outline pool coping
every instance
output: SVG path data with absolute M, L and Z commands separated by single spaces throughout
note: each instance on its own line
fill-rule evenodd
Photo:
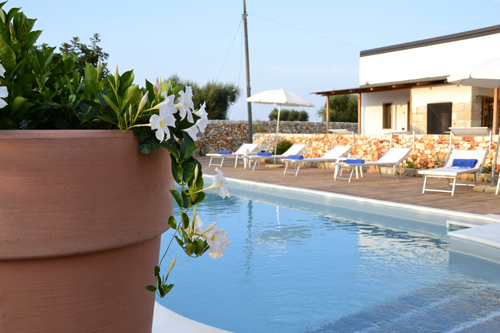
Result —
M 229 190 L 235 184 L 243 187 L 264 187 L 281 191 L 286 191 L 288 195 L 293 194 L 292 199 L 308 202 L 318 203 L 317 198 L 349 200 L 353 202 L 368 203 L 376 206 L 389 207 L 444 216 L 448 216 L 452 219 L 460 218 L 470 220 L 480 220 L 477 226 L 461 230 L 447 232 L 450 239 L 449 251 L 452 251 L 490 261 L 500 264 L 500 215 L 486 215 L 455 211 L 437 208 L 406 204 L 342 194 L 287 186 L 230 178 L 225 178 L 230 185 Z M 213 333 L 223 333 L 227 331 L 203 324 L 182 316 L 168 309 L 156 302 L 152 333 L 163 333 L 174 329 L 186 332 Z M 215 176 L 206 174 L 202 176 L 208 180 L 212 180 Z M 306 193 L 306 197 L 298 197 Z M 490 237 L 492 232 L 496 237 Z

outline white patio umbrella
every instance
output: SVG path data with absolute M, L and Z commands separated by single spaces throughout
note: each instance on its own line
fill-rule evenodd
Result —
M 500 58 L 496 58 L 478 64 L 470 68 L 460 72 L 454 73 L 447 78 L 448 82 L 451 83 L 461 84 L 466 86 L 470 86 L 486 88 L 495 89 L 500 87 Z
M 278 104 L 278 114 L 276 132 L 276 144 L 275 148 L 276 150 L 278 137 L 281 106 L 313 107 L 314 105 L 296 94 L 285 90 L 283 88 L 275 90 L 269 90 L 258 93 L 247 98 L 247 102 L 259 103 L 264 104 Z
M 500 88 L 500 58 L 495 58 L 478 64 L 470 69 L 450 75 L 447 79 L 449 83 L 453 83 L 476 87 L 494 89 Z M 500 141 L 500 136 L 499 136 L 491 173 L 492 175 L 491 185 L 494 185 L 496 163 L 499 151 Z

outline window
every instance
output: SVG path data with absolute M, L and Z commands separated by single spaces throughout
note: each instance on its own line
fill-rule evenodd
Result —
M 487 127 L 491 129 L 493 124 L 493 106 L 494 98 L 489 96 L 480 96 L 481 100 L 481 126 L 483 127 Z
M 391 129 L 392 127 L 392 104 L 390 103 L 386 103 L 384 104 L 383 105 L 383 129 Z
M 427 134 L 443 134 L 444 132 L 448 132 L 451 126 L 452 102 L 448 102 L 446 103 L 435 103 L 427 104 Z

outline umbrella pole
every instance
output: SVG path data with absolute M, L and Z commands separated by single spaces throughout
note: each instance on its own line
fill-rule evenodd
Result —
M 276 155 L 277 154 L 278 136 L 279 129 L 280 113 L 281 104 L 278 104 L 278 111 L 277 124 L 276 131 L 275 146 L 275 150 L 274 154 Z M 274 159 L 274 164 L 276 163 L 276 159 Z
M 491 186 L 495 186 L 495 172 L 497 163 L 496 162 L 498 157 L 500 142 L 500 134 L 499 132 L 496 148 L 496 150 L 492 165 L 491 178 Z M 499 176 L 500 178 L 500 175 Z

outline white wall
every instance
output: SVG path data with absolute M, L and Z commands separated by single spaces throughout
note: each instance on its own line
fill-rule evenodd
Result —
M 459 86 L 450 84 L 450 85 L 431 86 L 423 87 L 416 87 L 412 88 L 412 108 L 417 108 L 423 106 L 427 107 L 427 104 L 432 103 L 436 103 L 451 102 L 455 104 L 462 103 L 471 103 L 472 87 L 468 86 Z
M 451 75 L 452 73 L 461 72 L 465 70 L 471 69 L 486 61 L 499 57 L 500 53 L 500 33 L 490 35 L 451 42 L 373 55 L 360 57 L 360 85 L 372 84 Z
M 364 93 L 361 97 L 361 134 L 382 134 L 391 131 L 396 131 L 407 130 L 407 104 L 410 99 L 410 89 L 397 90 L 380 92 Z M 386 103 L 392 103 L 392 129 L 383 129 L 382 122 L 382 105 Z

